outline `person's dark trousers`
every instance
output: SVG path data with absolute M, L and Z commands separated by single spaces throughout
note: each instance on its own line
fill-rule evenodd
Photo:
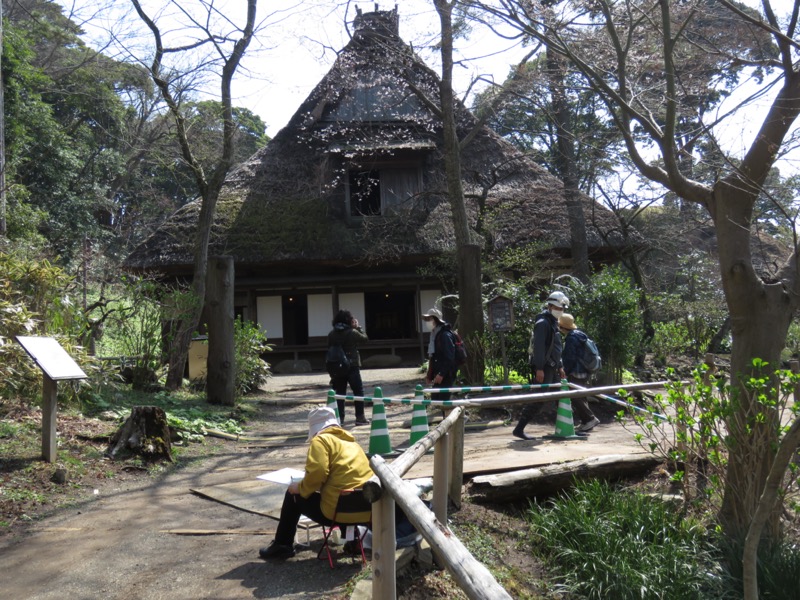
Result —
M 587 423 L 596 417 L 589 408 L 587 397 L 571 398 L 573 410 L 578 417 L 581 424 Z M 572 383 L 574 383 L 583 387 L 587 387 L 587 379 L 576 378 L 569 375 L 568 380 Z
M 440 384 L 434 385 L 434 387 L 439 388 L 447 388 L 451 387 L 455 379 L 455 374 L 445 376 Z M 451 398 L 451 394 L 448 392 L 441 392 L 437 393 L 431 393 L 431 400 L 448 400 Z
M 359 367 L 353 367 L 345 377 L 336 377 L 331 379 L 331 387 L 337 395 L 346 395 L 348 383 L 353 392 L 353 396 L 364 397 L 363 383 Z M 363 401 L 354 401 L 356 420 L 366 420 Z M 339 412 L 340 422 L 344 424 L 346 402 L 341 399 L 337 399 L 337 407 Z
M 538 403 L 529 403 L 524 406 L 519 420 L 514 430 L 514 435 L 521 437 L 519 434 L 523 433 L 524 429 L 535 413 L 536 409 Z M 559 371 L 554 367 L 546 366 L 544 370 L 544 378 L 543 383 L 556 384 L 560 383 Z M 555 387 L 551 386 L 547 388 L 538 388 L 543 393 L 554 391 Z
M 290 494 L 287 490 L 281 509 L 280 518 L 275 537 L 275 543 L 293 547 L 299 519 L 303 515 L 322 525 L 329 525 L 333 522 L 322 514 L 320 505 L 321 497 L 320 493 L 314 493 L 307 499 L 298 494 Z

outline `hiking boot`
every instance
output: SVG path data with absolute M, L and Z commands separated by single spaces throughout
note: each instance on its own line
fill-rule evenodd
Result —
M 259 551 L 260 557 L 265 560 L 284 560 L 295 556 L 295 551 L 293 545 L 288 545 L 280 544 L 273 540 L 268 547 L 262 548 Z
M 534 437 L 527 435 L 524 431 L 524 429 L 518 427 L 513 430 L 512 435 L 520 439 L 525 440 L 531 440 L 535 439 Z
M 355 426 L 369 425 L 371 423 L 370 422 L 366 417 L 362 416 L 360 417 L 356 417 L 355 424 Z
M 580 424 L 576 429 L 576 431 L 581 432 L 587 432 L 594 428 L 594 427 L 600 423 L 599 419 L 596 417 L 592 417 L 588 422 Z

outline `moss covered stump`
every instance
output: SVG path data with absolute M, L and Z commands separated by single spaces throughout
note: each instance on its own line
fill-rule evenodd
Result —
M 123 459 L 133 456 L 140 456 L 146 460 L 152 462 L 163 460 L 172 461 L 170 434 L 165 412 L 162 408 L 154 406 L 137 406 L 132 409 L 130 416 L 115 433 L 111 436 L 106 455 L 113 459 Z

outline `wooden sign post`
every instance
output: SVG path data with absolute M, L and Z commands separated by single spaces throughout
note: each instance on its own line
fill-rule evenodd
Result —
M 42 457 L 45 461 L 54 462 L 56 458 L 57 447 L 56 430 L 57 402 L 57 382 L 61 380 L 86 379 L 86 375 L 79 366 L 67 353 L 54 338 L 47 337 L 17 336 L 16 339 L 43 372 L 42 425 Z
M 503 366 L 504 380 L 504 384 L 509 384 L 509 373 L 506 352 L 505 337 L 505 333 L 514 329 L 514 320 L 513 301 L 509 298 L 502 296 L 497 296 L 488 301 L 489 317 L 490 325 L 492 330 L 499 333 L 501 346 L 501 354 Z

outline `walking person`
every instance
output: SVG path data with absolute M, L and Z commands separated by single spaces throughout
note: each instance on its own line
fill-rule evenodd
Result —
M 562 355 L 562 342 L 558 326 L 558 320 L 569 305 L 569 299 L 565 294 L 559 291 L 554 291 L 547 297 L 545 309 L 536 317 L 529 346 L 530 361 L 535 383 L 542 384 L 558 384 L 565 374 L 561 359 Z M 531 403 L 524 406 L 519 420 L 512 433 L 515 437 L 525 440 L 534 439 L 524 432 L 524 428 L 531 419 L 535 410 L 535 404 Z
M 430 334 L 428 349 L 428 369 L 425 381 L 426 385 L 441 388 L 450 388 L 455 380 L 457 372 L 455 339 L 451 331 L 451 325 L 444 320 L 440 311 L 436 308 L 432 308 L 421 315 Z M 431 393 L 431 400 L 450 400 L 450 392 Z
M 558 325 L 561 332 L 564 336 L 562 358 L 563 367 L 569 382 L 585 387 L 590 383 L 591 375 L 584 367 L 581 359 L 588 336 L 575 325 L 573 314 L 564 313 L 559 318 Z M 572 406 L 581 423 L 576 428 L 576 432 L 588 432 L 601 422 L 590 410 L 586 396 L 572 399 Z
M 364 393 L 363 383 L 360 371 L 361 362 L 358 345 L 369 340 L 368 336 L 363 331 L 358 320 L 347 310 L 339 310 L 332 321 L 333 328 L 328 335 L 328 347 L 340 345 L 349 361 L 349 368 L 344 372 L 331 373 L 330 385 L 337 395 L 346 395 L 348 383 L 354 396 L 363 397 Z M 370 424 L 365 415 L 365 405 L 363 401 L 354 401 L 356 426 Z M 345 401 L 337 398 L 337 404 L 341 424 L 344 425 L 345 419 Z

